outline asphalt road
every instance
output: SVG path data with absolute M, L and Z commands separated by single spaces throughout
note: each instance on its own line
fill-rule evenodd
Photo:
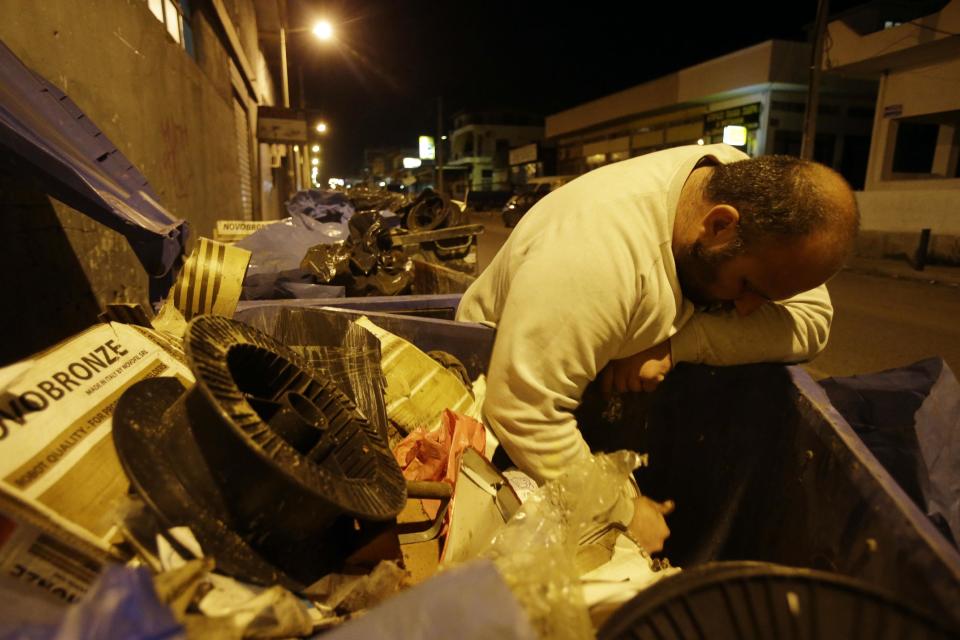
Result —
M 819 357 L 805 366 L 815 378 L 852 375 L 879 371 L 904 365 L 932 356 L 942 356 L 954 372 L 960 375 L 960 288 L 843 271 L 827 284 L 836 310 L 828 347 Z M 486 231 L 479 237 L 478 258 L 481 269 L 488 264 L 510 233 L 497 213 L 475 213 L 472 221 L 484 224 Z
M 841 272 L 828 285 L 836 312 L 827 349 L 806 367 L 815 377 L 857 374 L 878 371 L 904 365 L 932 356 L 941 356 L 955 373 L 960 373 L 960 288 L 848 272 Z

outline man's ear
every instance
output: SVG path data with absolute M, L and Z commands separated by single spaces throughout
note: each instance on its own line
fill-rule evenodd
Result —
M 725 203 L 712 206 L 703 218 L 699 239 L 706 248 L 722 248 L 738 239 L 739 211 L 734 207 Z

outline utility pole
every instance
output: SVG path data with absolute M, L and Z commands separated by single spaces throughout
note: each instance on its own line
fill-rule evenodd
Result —
M 444 190 L 443 163 L 443 106 L 442 97 L 438 97 L 438 111 L 437 122 L 436 143 L 435 147 L 436 155 L 435 161 L 436 163 L 437 177 L 436 181 L 438 193 L 442 195 Z
M 303 184 L 301 188 L 308 189 L 313 187 L 311 175 L 310 152 L 309 154 L 310 144 L 309 139 L 310 123 L 308 122 L 307 130 L 308 132 L 308 138 L 304 145 L 300 160 L 301 166 L 300 170 L 303 177 Z M 306 115 L 306 104 L 303 65 L 301 61 L 297 66 L 298 75 L 299 105 L 302 114 Z
M 289 109 L 290 105 L 286 34 L 287 21 L 286 0 L 278 0 L 278 10 L 280 25 L 280 46 L 283 107 Z M 285 150 L 288 188 L 291 196 L 299 187 L 298 166 L 294 157 L 293 148 L 290 144 L 284 144 Z
M 813 39 L 812 58 L 802 137 L 800 158 L 807 160 L 812 160 L 814 156 L 814 149 L 816 133 L 816 122 L 819 104 L 819 93 L 822 61 L 827 18 L 829 11 L 829 0 L 819 0 L 816 18 L 815 34 Z

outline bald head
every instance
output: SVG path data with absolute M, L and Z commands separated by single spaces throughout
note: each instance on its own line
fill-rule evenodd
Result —
M 815 239 L 822 250 L 833 254 L 840 262 L 851 252 L 859 225 L 859 214 L 853 192 L 842 176 L 824 165 L 788 156 L 773 155 L 754 158 L 714 167 L 703 185 L 703 200 L 716 204 L 727 204 L 737 209 L 740 241 L 744 247 L 757 246 L 771 241 L 790 243 L 806 239 Z

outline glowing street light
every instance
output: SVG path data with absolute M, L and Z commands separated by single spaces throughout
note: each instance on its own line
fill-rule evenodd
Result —
M 314 144 L 311 148 L 312 152 L 316 153 L 320 152 L 320 145 L 316 144 Z
M 745 126 L 730 125 L 723 128 L 723 143 L 734 146 L 745 146 L 747 141 L 747 130 Z
M 314 166 L 318 166 L 319 164 L 319 160 L 318 158 L 314 158 L 311 160 L 311 164 Z
M 316 22 L 311 30 L 315 37 L 323 41 L 330 41 L 333 37 L 333 28 L 330 22 L 326 20 L 321 20 Z
M 327 132 L 327 127 L 326 123 L 322 122 L 318 122 L 315 128 L 317 132 L 322 134 Z

